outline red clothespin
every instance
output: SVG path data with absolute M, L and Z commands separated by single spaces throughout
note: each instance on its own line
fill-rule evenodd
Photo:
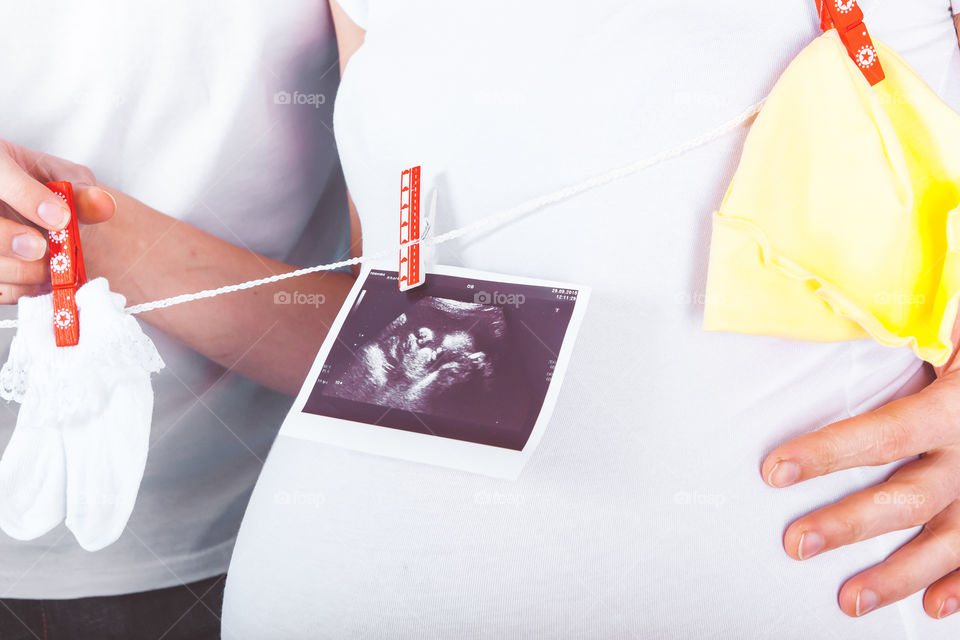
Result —
M 825 4 L 824 0 L 816 0 L 817 9 L 820 20 L 820 25 L 821 31 L 825 32 L 832 28 L 833 28 L 832 20 Z
M 875 46 L 863 21 L 864 15 L 856 0 L 816 0 L 822 30 L 826 31 L 835 26 L 839 36 L 854 63 L 858 66 L 872 87 L 884 79 L 885 75 L 881 66 Z
M 401 244 L 421 239 L 420 194 L 420 182 L 421 166 L 416 166 L 401 172 L 400 225 L 400 240 Z M 399 273 L 399 287 L 402 292 L 418 286 L 424 282 L 424 274 L 421 268 L 421 255 L 419 243 L 400 248 Z
M 53 319 L 56 342 L 58 346 L 75 346 L 79 340 L 79 318 L 75 298 L 77 289 L 87 282 L 80 243 L 79 228 L 72 186 L 70 182 L 52 182 L 45 185 L 68 204 L 70 212 L 70 221 L 64 229 L 49 232 L 49 248 L 53 303 Z

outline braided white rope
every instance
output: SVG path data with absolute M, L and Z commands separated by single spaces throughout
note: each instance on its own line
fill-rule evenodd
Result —
M 128 307 L 126 311 L 132 315 L 248 289 L 317 272 L 335 270 L 373 260 L 382 260 L 398 254 L 398 249 L 415 244 L 434 246 L 514 220 L 549 206 L 572 198 L 582 193 L 605 185 L 684 154 L 713 141 L 734 130 L 755 116 L 766 102 L 766 97 L 734 118 L 705 134 L 650 158 L 625 165 L 548 194 L 530 200 L 508 209 L 488 215 L 475 222 L 428 239 L 411 241 L 388 251 L 306 268 L 231 285 L 171 297 Z M 17 320 L 1 320 L 0 328 L 16 328 Z

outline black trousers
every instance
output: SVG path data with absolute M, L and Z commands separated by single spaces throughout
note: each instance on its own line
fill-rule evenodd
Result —
M 207 580 L 165 589 L 124 595 L 63 600 L 42 600 L 0 599 L 0 640 L 214 640 L 220 638 L 220 622 L 225 574 Z

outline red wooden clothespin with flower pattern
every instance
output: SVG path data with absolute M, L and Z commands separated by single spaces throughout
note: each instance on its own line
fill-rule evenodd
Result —
M 400 224 L 400 241 L 401 245 L 399 264 L 399 290 L 404 291 L 420 286 L 424 281 L 424 274 L 421 268 L 421 249 L 419 244 L 403 245 L 421 239 L 420 196 L 420 186 L 421 166 L 417 166 L 401 171 Z
M 64 229 L 49 232 L 49 247 L 52 290 L 54 331 L 57 346 L 73 346 L 79 343 L 79 317 L 75 297 L 78 288 L 87 282 L 80 243 L 79 228 L 72 186 L 70 182 L 52 182 L 45 185 L 68 204 L 70 212 L 70 221 Z
M 854 63 L 858 66 L 872 87 L 884 79 L 885 75 L 881 66 L 875 46 L 863 21 L 864 15 L 856 0 L 816 0 L 822 30 L 826 31 L 835 26 L 839 36 Z

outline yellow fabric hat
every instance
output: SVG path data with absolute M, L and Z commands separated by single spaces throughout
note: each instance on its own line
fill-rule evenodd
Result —
M 922 359 L 941 366 L 953 351 L 950 340 L 960 286 L 960 116 L 943 103 L 895 52 L 875 41 L 886 78 L 872 88 L 847 53 L 833 29 L 806 47 L 784 72 L 749 132 L 737 172 L 714 219 L 703 328 L 817 341 L 839 341 L 872 337 L 887 346 L 910 345 Z

